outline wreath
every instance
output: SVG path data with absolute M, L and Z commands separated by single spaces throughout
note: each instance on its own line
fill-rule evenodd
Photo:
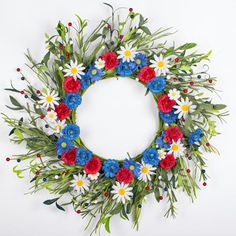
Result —
M 138 222 L 143 202 L 148 194 L 154 194 L 158 203 L 165 198 L 170 205 L 165 215 L 175 215 L 176 190 L 180 189 L 188 195 L 193 201 L 196 197 L 196 192 L 201 184 L 205 187 L 207 178 L 204 152 L 212 152 L 217 153 L 217 149 L 209 141 L 211 137 L 217 135 L 216 124 L 216 117 L 223 121 L 228 112 L 222 111 L 226 106 L 222 104 L 213 104 L 211 95 L 215 90 L 216 78 L 209 75 L 207 66 L 203 61 L 208 61 L 211 53 L 197 53 L 191 49 L 196 48 L 196 43 L 186 43 L 180 46 L 168 46 L 159 39 L 171 34 L 170 29 L 161 28 L 152 33 L 146 25 L 147 19 L 130 8 L 126 18 L 122 19 L 110 4 L 106 4 L 111 8 L 112 14 L 108 19 L 102 20 L 89 36 L 84 34 L 87 22 L 78 16 L 76 23 L 65 25 L 60 21 L 56 28 L 57 33 L 51 37 L 46 34 L 46 43 L 47 53 L 40 62 L 36 62 L 28 50 L 26 56 L 28 60 L 27 65 L 39 80 L 36 87 L 20 68 L 16 69 L 20 76 L 25 88 L 19 91 L 11 82 L 11 87 L 5 90 L 13 93 L 22 95 L 26 101 L 10 95 L 11 105 L 6 106 L 13 111 L 26 111 L 26 116 L 16 119 L 3 114 L 4 121 L 12 128 L 9 134 L 13 142 L 17 144 L 26 143 L 27 153 L 14 155 L 5 160 L 26 161 L 24 167 L 14 166 L 13 170 L 19 178 L 23 178 L 23 172 L 30 172 L 32 186 L 30 192 L 34 193 L 46 188 L 54 197 L 43 203 L 47 205 L 55 204 L 57 208 L 64 211 L 66 205 L 72 205 L 75 211 L 85 217 L 90 217 L 88 226 L 93 219 L 97 219 L 93 232 L 99 230 L 101 225 L 105 225 L 105 229 L 110 232 L 109 224 L 111 217 L 118 214 L 124 219 L 128 219 L 131 212 L 133 216 L 134 226 L 138 227 Z M 77 107 L 81 104 L 83 95 L 95 82 L 114 77 L 124 77 L 135 80 L 145 86 L 148 92 L 153 95 L 159 109 L 160 127 L 149 147 L 136 157 L 128 156 L 121 161 L 101 157 L 89 150 L 80 138 L 80 127 L 76 120 Z

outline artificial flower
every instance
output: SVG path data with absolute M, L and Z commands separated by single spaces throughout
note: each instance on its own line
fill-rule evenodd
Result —
M 95 156 L 93 157 L 84 165 L 84 169 L 87 174 L 93 174 L 93 175 L 97 174 L 100 170 L 102 166 L 102 164 L 100 158 L 99 158 Z
M 39 104 L 40 104 L 47 109 L 50 108 L 54 109 L 55 105 L 58 105 L 58 100 L 60 100 L 59 96 L 58 98 L 58 93 L 54 90 L 51 91 L 49 89 L 43 90 L 41 97 L 40 95 L 39 97 L 40 101 L 39 99 Z
M 176 121 L 178 117 L 177 113 L 176 115 L 175 113 L 175 109 L 170 110 L 172 111 L 166 113 L 161 111 L 160 112 L 160 117 L 165 123 L 170 124 Z
M 80 64 L 77 63 L 77 61 L 73 62 L 74 61 L 70 61 L 70 64 L 66 64 L 66 69 L 62 70 L 66 73 L 65 76 L 73 76 L 75 80 L 78 78 L 80 79 L 82 74 L 83 76 L 84 74 L 83 70 L 86 69 L 84 68 L 82 63 Z
M 103 69 L 105 66 L 105 60 L 104 60 L 100 58 L 99 59 L 95 61 L 95 68 L 99 69 Z
M 192 132 L 190 132 L 189 137 L 188 139 L 190 144 L 193 144 L 199 141 L 204 135 L 202 129 L 198 128 L 194 131 Z
M 56 120 L 56 121 L 52 123 L 53 128 L 56 133 L 60 133 L 62 130 L 66 125 L 66 120 L 61 120 L 63 121 L 59 120 Z
M 92 153 L 91 151 L 84 148 L 78 148 L 76 152 L 76 163 L 79 165 L 84 166 L 92 157 Z
M 89 77 L 85 74 L 84 77 L 83 75 L 80 81 L 81 85 L 81 89 L 84 90 L 88 88 L 91 83 L 91 81 Z
M 82 98 L 80 94 L 78 93 L 67 93 L 65 97 L 65 101 L 64 99 L 66 105 L 68 106 L 70 110 L 74 110 L 75 109 L 81 104 L 82 100 Z
M 160 167 L 166 170 L 171 168 L 175 166 L 176 164 L 176 160 L 173 154 L 167 154 L 164 159 L 161 160 L 159 164 Z
M 63 128 L 62 133 L 64 137 L 70 140 L 74 140 L 75 139 L 79 136 L 80 132 L 80 130 L 79 126 L 75 125 L 77 124 L 70 123 L 68 124 Z
M 116 176 L 115 176 L 117 181 L 121 183 L 128 184 L 133 180 L 134 176 L 132 171 L 124 167 L 120 168 L 116 174 Z
M 147 83 L 147 86 L 150 91 L 154 93 L 158 93 L 163 92 L 161 91 L 165 88 L 166 84 L 166 79 L 163 77 L 159 77 L 161 76 L 157 77 L 156 77 L 152 79 L 152 80 Z
M 105 68 L 108 70 L 114 69 L 117 66 L 119 62 L 117 58 L 117 56 L 115 52 L 108 52 L 104 53 L 101 57 L 101 59 L 105 61 Z
M 136 64 L 134 62 L 130 62 L 124 61 L 126 62 L 120 61 L 117 67 L 116 68 L 117 73 L 122 76 L 128 76 L 132 75 L 133 72 L 136 68 Z
M 168 59 L 165 58 L 164 59 L 162 54 L 161 53 L 159 57 L 155 55 L 154 56 L 154 60 L 150 60 L 150 62 L 153 63 L 149 66 L 153 68 L 154 68 L 154 69 L 157 74 L 158 75 L 162 75 L 160 74 L 165 75 L 169 72 L 169 69 L 168 69 L 170 66 L 168 62 Z
M 157 137 L 156 141 L 155 141 L 157 149 L 158 148 L 160 148 L 163 149 L 161 148 L 168 149 L 170 148 L 170 144 L 168 143 L 164 140 L 165 133 L 166 132 L 162 131 L 161 135 Z
M 138 178 L 138 179 L 143 181 L 146 182 L 151 180 L 151 175 L 154 175 L 155 173 L 156 172 L 152 172 L 156 170 L 156 167 L 151 166 L 153 165 L 142 163 L 140 170 L 140 174 Z
M 120 167 L 119 168 L 119 164 L 116 160 L 110 159 L 106 160 L 103 164 L 103 167 L 102 168 L 106 177 L 111 177 L 111 178 L 115 176 L 115 175 L 118 171 Z
M 63 120 L 67 118 L 69 115 L 70 117 L 70 110 L 66 104 L 62 102 L 60 104 L 55 107 L 55 111 L 57 114 L 57 116 L 59 120 Z
M 179 91 L 175 88 L 170 90 L 169 89 L 168 97 L 172 100 L 173 100 L 177 101 L 180 97 L 180 91 Z
M 102 69 L 98 69 L 93 65 L 91 65 L 88 70 L 86 74 L 88 76 L 89 76 L 92 82 L 100 80 L 102 77 L 103 75 L 104 77 L 105 73 Z
M 49 110 L 48 112 L 47 110 L 46 119 L 50 122 L 54 122 L 57 118 L 57 113 L 55 111 L 51 110 Z
M 74 147 L 70 140 L 64 137 L 62 137 L 58 139 L 56 143 L 57 153 L 58 155 L 62 155 L 63 153 L 68 151 Z
M 113 199 L 114 201 L 115 199 L 117 203 L 122 202 L 124 205 L 127 199 L 128 201 L 132 198 L 129 197 L 133 196 L 132 189 L 133 188 L 128 186 L 130 185 L 127 184 L 116 182 L 116 184 L 112 186 L 112 190 L 111 193 L 114 194 Z
M 134 61 L 134 58 L 137 53 L 136 50 L 136 48 L 132 48 L 131 45 L 126 44 L 125 46 L 121 46 L 119 51 L 118 52 L 117 50 L 118 56 L 119 54 L 118 59 L 122 59 L 123 63 L 124 62 L 128 61 L 126 62 Z
M 168 153 L 173 153 L 175 157 L 179 157 L 183 156 L 185 148 L 184 148 L 183 144 L 182 144 L 180 139 L 176 142 L 172 142 L 171 147 L 170 145 L 170 149 Z
M 141 167 L 140 163 L 136 162 L 130 158 L 129 159 L 125 159 L 123 162 L 123 166 L 128 169 L 132 171 L 135 177 L 138 177 L 140 172 L 140 165 Z
M 186 118 L 188 114 L 194 111 L 196 107 L 196 105 L 192 105 L 194 104 L 188 99 L 190 98 L 186 97 L 185 101 L 182 97 L 180 101 L 178 100 L 176 101 L 177 103 L 178 104 L 173 107 L 178 110 L 175 111 L 175 114 L 179 114 L 178 115 L 179 120 L 181 117 Z
M 65 162 L 64 163 L 69 165 L 73 165 L 77 162 L 75 162 L 76 158 L 76 148 L 73 148 L 68 151 L 63 153 L 61 157 L 61 160 Z
M 176 103 L 176 101 L 175 100 L 171 100 L 168 96 L 167 94 L 164 94 L 160 96 L 158 100 L 158 107 L 160 110 L 161 111 L 166 113 L 171 111 L 171 110 L 174 106 Z
M 91 180 L 97 180 L 100 174 L 98 171 L 96 174 L 88 174 L 88 178 Z
M 85 174 L 84 175 L 80 174 L 79 173 L 77 177 L 77 175 L 73 175 L 74 179 L 70 182 L 72 183 L 71 186 L 79 193 L 80 193 L 84 194 L 86 190 L 87 192 L 89 189 L 90 182 L 89 181 Z
M 145 83 L 149 82 L 152 79 L 156 76 L 156 74 L 154 70 L 153 68 L 152 70 L 152 68 L 148 66 L 144 66 L 140 71 L 138 75 L 139 80 Z
M 164 148 L 162 148 L 158 150 L 158 156 L 160 160 L 164 159 L 166 156 L 166 152 Z
M 172 141 L 176 142 L 183 137 L 183 133 L 181 131 L 178 126 L 172 126 L 168 127 L 165 131 L 164 130 L 165 134 L 164 138 L 168 143 L 172 143 Z
M 81 84 L 80 80 L 76 79 L 76 81 L 73 76 L 69 76 L 65 78 L 63 84 L 64 90 L 69 93 L 74 93 L 79 91 L 81 86 Z
M 137 69 L 141 69 L 143 67 L 147 65 L 147 58 L 145 54 L 139 53 L 135 55 L 134 62 L 136 63 L 136 67 Z
M 148 148 L 144 151 L 143 155 L 142 160 L 145 164 L 149 164 L 154 166 L 158 164 L 160 160 L 159 161 L 157 150 L 153 148 Z

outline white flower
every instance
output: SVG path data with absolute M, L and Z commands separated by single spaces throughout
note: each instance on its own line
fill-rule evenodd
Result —
M 164 159 L 166 155 L 165 149 L 161 148 L 163 149 L 159 149 L 158 151 L 158 155 L 159 159 Z
M 154 60 L 150 60 L 150 62 L 153 63 L 149 66 L 153 68 L 154 68 L 155 71 L 157 75 L 162 75 L 160 74 L 167 75 L 165 74 L 169 72 L 168 66 L 169 67 L 171 66 L 167 63 L 169 63 L 167 58 L 163 58 L 163 56 L 161 53 L 159 57 L 155 55 L 154 56 Z
M 168 97 L 173 100 L 177 101 L 180 97 L 180 91 L 179 91 L 175 88 L 171 90 L 169 90 Z
M 140 170 L 140 174 L 138 178 L 138 179 L 143 181 L 146 182 L 151 180 L 151 175 L 153 175 L 156 173 L 152 172 L 156 170 L 156 167 L 152 167 L 154 166 L 148 164 L 142 163 Z
M 180 138 L 177 142 L 172 142 L 169 152 L 169 153 L 173 153 L 175 158 L 183 156 L 185 148 L 181 142 Z
M 116 184 L 112 186 L 112 190 L 113 189 L 111 192 L 113 195 L 114 193 L 113 200 L 117 199 L 116 200 L 117 203 L 122 202 L 124 204 L 127 199 L 129 201 L 131 196 L 133 196 L 132 189 L 133 188 L 128 186 L 130 185 L 127 184 L 116 182 Z
M 81 75 L 84 75 L 85 73 L 83 71 L 85 68 L 82 63 L 80 64 L 77 63 L 77 61 L 73 62 L 74 61 L 70 61 L 70 64 L 66 64 L 66 69 L 62 70 L 66 73 L 65 76 L 73 76 L 76 80 L 77 78 L 81 79 Z
M 105 61 L 100 58 L 96 61 L 95 62 L 95 68 L 100 69 L 104 68 L 105 66 Z
M 55 133 L 60 133 L 62 129 L 66 126 L 66 120 L 61 120 L 63 121 L 57 120 L 55 121 L 51 124 L 51 125 L 54 130 Z
M 176 101 L 177 103 L 178 104 L 173 107 L 178 110 L 175 111 L 175 114 L 179 114 L 178 115 L 179 120 L 181 117 L 186 118 L 188 114 L 189 113 L 193 112 L 195 110 L 196 106 L 197 105 L 193 105 L 191 101 L 190 102 L 188 97 L 184 100 L 182 97 L 180 101 L 178 100 Z
M 57 92 L 53 90 L 51 91 L 48 89 L 44 90 L 41 96 L 39 96 L 40 100 L 39 103 L 41 106 L 46 108 L 47 110 L 50 106 L 50 108 L 54 109 L 55 105 L 58 105 L 59 104 L 58 101 L 60 98 L 59 99 L 58 94 Z
M 96 174 L 88 174 L 88 178 L 91 180 L 97 180 L 99 175 L 100 175 L 98 171 Z
M 50 122 L 54 122 L 57 118 L 57 113 L 55 111 L 51 110 L 52 111 L 48 111 L 46 115 L 46 119 Z
M 126 62 L 134 61 L 134 58 L 137 53 L 136 50 L 136 48 L 131 48 L 131 46 L 127 44 L 124 46 L 126 47 L 122 46 L 119 48 L 122 49 L 116 52 L 119 54 L 118 59 L 122 59 L 123 62 L 128 61 Z
M 89 184 L 90 184 L 88 179 L 84 173 L 84 175 L 80 174 L 79 173 L 77 177 L 77 175 L 73 175 L 74 179 L 74 180 L 71 181 L 72 184 L 71 185 L 78 193 L 82 193 L 83 194 L 84 192 L 89 190 Z

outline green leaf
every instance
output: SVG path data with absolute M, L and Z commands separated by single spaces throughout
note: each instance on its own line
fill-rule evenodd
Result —
M 24 139 L 24 137 L 22 133 L 19 129 L 15 129 L 14 132 L 15 135 L 20 139 Z
M 183 45 L 178 48 L 178 49 L 183 50 L 187 50 L 195 47 L 198 45 L 195 43 L 187 43 Z
M 24 178 L 24 176 L 21 176 L 21 173 L 24 171 L 19 169 L 20 170 L 15 169 L 17 168 L 17 165 L 13 167 L 13 172 L 16 173 L 17 177 L 20 178 Z
M 94 41 L 102 35 L 103 34 L 95 34 L 90 38 L 90 42 L 93 42 Z
M 14 97 L 10 96 L 9 95 L 11 103 L 15 106 L 20 108 L 24 108 L 22 106 Z
M 147 35 L 151 35 L 151 33 L 149 29 L 147 28 L 149 27 L 144 26 L 140 26 L 140 29 L 143 29 L 141 30 L 147 34 Z
M 110 221 L 111 215 L 110 217 L 104 218 L 102 221 L 105 226 L 105 230 L 109 233 L 110 233 Z
M 56 207 L 60 210 L 65 211 L 65 209 L 56 202 Z
M 221 110 L 226 108 L 227 106 L 223 104 L 217 104 L 213 105 L 213 108 L 217 110 Z
M 57 201 L 59 198 L 53 198 L 55 199 L 50 199 L 43 202 L 43 204 L 48 205 L 50 205 Z
M 46 66 L 48 62 L 50 57 L 50 51 L 48 51 L 44 57 L 43 60 L 43 61 Z

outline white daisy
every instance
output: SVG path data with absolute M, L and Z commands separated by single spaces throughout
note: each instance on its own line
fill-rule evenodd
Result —
M 116 182 L 116 184 L 112 186 L 112 190 L 113 189 L 111 192 L 113 195 L 114 193 L 113 200 L 116 200 L 117 203 L 122 202 L 124 204 L 127 199 L 129 201 L 131 196 L 133 196 L 132 189 L 133 188 L 128 186 L 130 185 L 127 184 Z
M 62 70 L 66 73 L 65 76 L 73 76 L 76 80 L 77 78 L 81 79 L 81 75 L 84 75 L 85 73 L 83 71 L 85 68 L 82 63 L 80 64 L 77 63 L 77 61 L 73 62 L 74 61 L 70 61 L 70 64 L 66 64 L 66 69 Z
M 74 189 L 79 193 L 82 193 L 83 195 L 84 192 L 89 190 L 89 184 L 90 184 L 88 179 L 84 173 L 84 175 L 80 174 L 79 173 L 77 177 L 77 175 L 73 175 L 74 179 L 70 182 L 72 183 L 71 186 L 75 188 Z
M 175 157 L 175 158 L 183 156 L 184 154 L 185 147 L 184 146 L 181 142 L 180 138 L 177 142 L 172 142 L 169 153 L 173 153 Z
M 52 111 L 48 111 L 46 115 L 46 119 L 50 122 L 54 122 L 57 118 L 57 113 L 55 111 L 51 110 Z
M 119 55 L 118 58 L 118 59 L 122 59 L 123 62 L 128 61 L 126 62 L 134 61 L 134 58 L 137 53 L 136 48 L 132 48 L 130 45 L 126 44 L 125 47 L 123 46 L 120 47 L 121 50 L 117 51 L 118 55 Z
M 95 62 L 95 68 L 99 69 L 103 69 L 105 66 L 105 61 L 100 58 L 96 61 Z
M 165 158 L 166 154 L 165 149 L 161 148 L 163 149 L 159 149 L 158 152 L 158 156 L 160 160 Z
M 140 170 L 140 174 L 138 178 L 138 179 L 143 181 L 146 182 L 151 180 L 151 175 L 153 175 L 156 173 L 152 172 L 156 170 L 156 167 L 152 167 L 154 166 L 148 164 L 142 163 Z
M 180 97 L 180 91 L 179 91 L 175 88 L 171 90 L 169 90 L 168 97 L 173 100 L 177 101 Z
M 66 126 L 66 120 L 61 120 L 63 121 L 58 120 L 54 121 L 51 125 L 53 128 L 55 133 L 60 133 L 62 129 Z
M 186 118 L 188 114 L 189 113 L 193 112 L 195 110 L 196 106 L 197 105 L 193 105 L 191 101 L 190 102 L 188 97 L 184 100 L 182 97 L 180 101 L 178 100 L 176 101 L 177 103 L 178 104 L 173 107 L 178 110 L 175 111 L 175 114 L 179 114 L 178 115 L 179 120 L 181 117 Z
M 161 53 L 159 57 L 155 55 L 154 56 L 154 60 L 150 60 L 150 62 L 153 63 L 149 66 L 155 69 L 153 70 L 155 70 L 157 75 L 162 75 L 160 74 L 167 75 L 165 74 L 169 72 L 169 69 L 168 68 L 170 67 L 169 62 L 167 58 L 163 58 L 163 56 Z
M 97 180 L 99 175 L 100 175 L 98 171 L 96 174 L 88 174 L 88 178 L 91 180 Z
M 54 109 L 55 105 L 58 105 L 59 104 L 58 101 L 60 98 L 59 99 L 58 94 L 57 92 L 53 90 L 51 92 L 49 89 L 45 89 L 47 90 L 43 91 L 41 96 L 39 96 L 40 100 L 39 103 L 41 106 L 46 108 L 47 110 L 50 106 L 50 108 Z

